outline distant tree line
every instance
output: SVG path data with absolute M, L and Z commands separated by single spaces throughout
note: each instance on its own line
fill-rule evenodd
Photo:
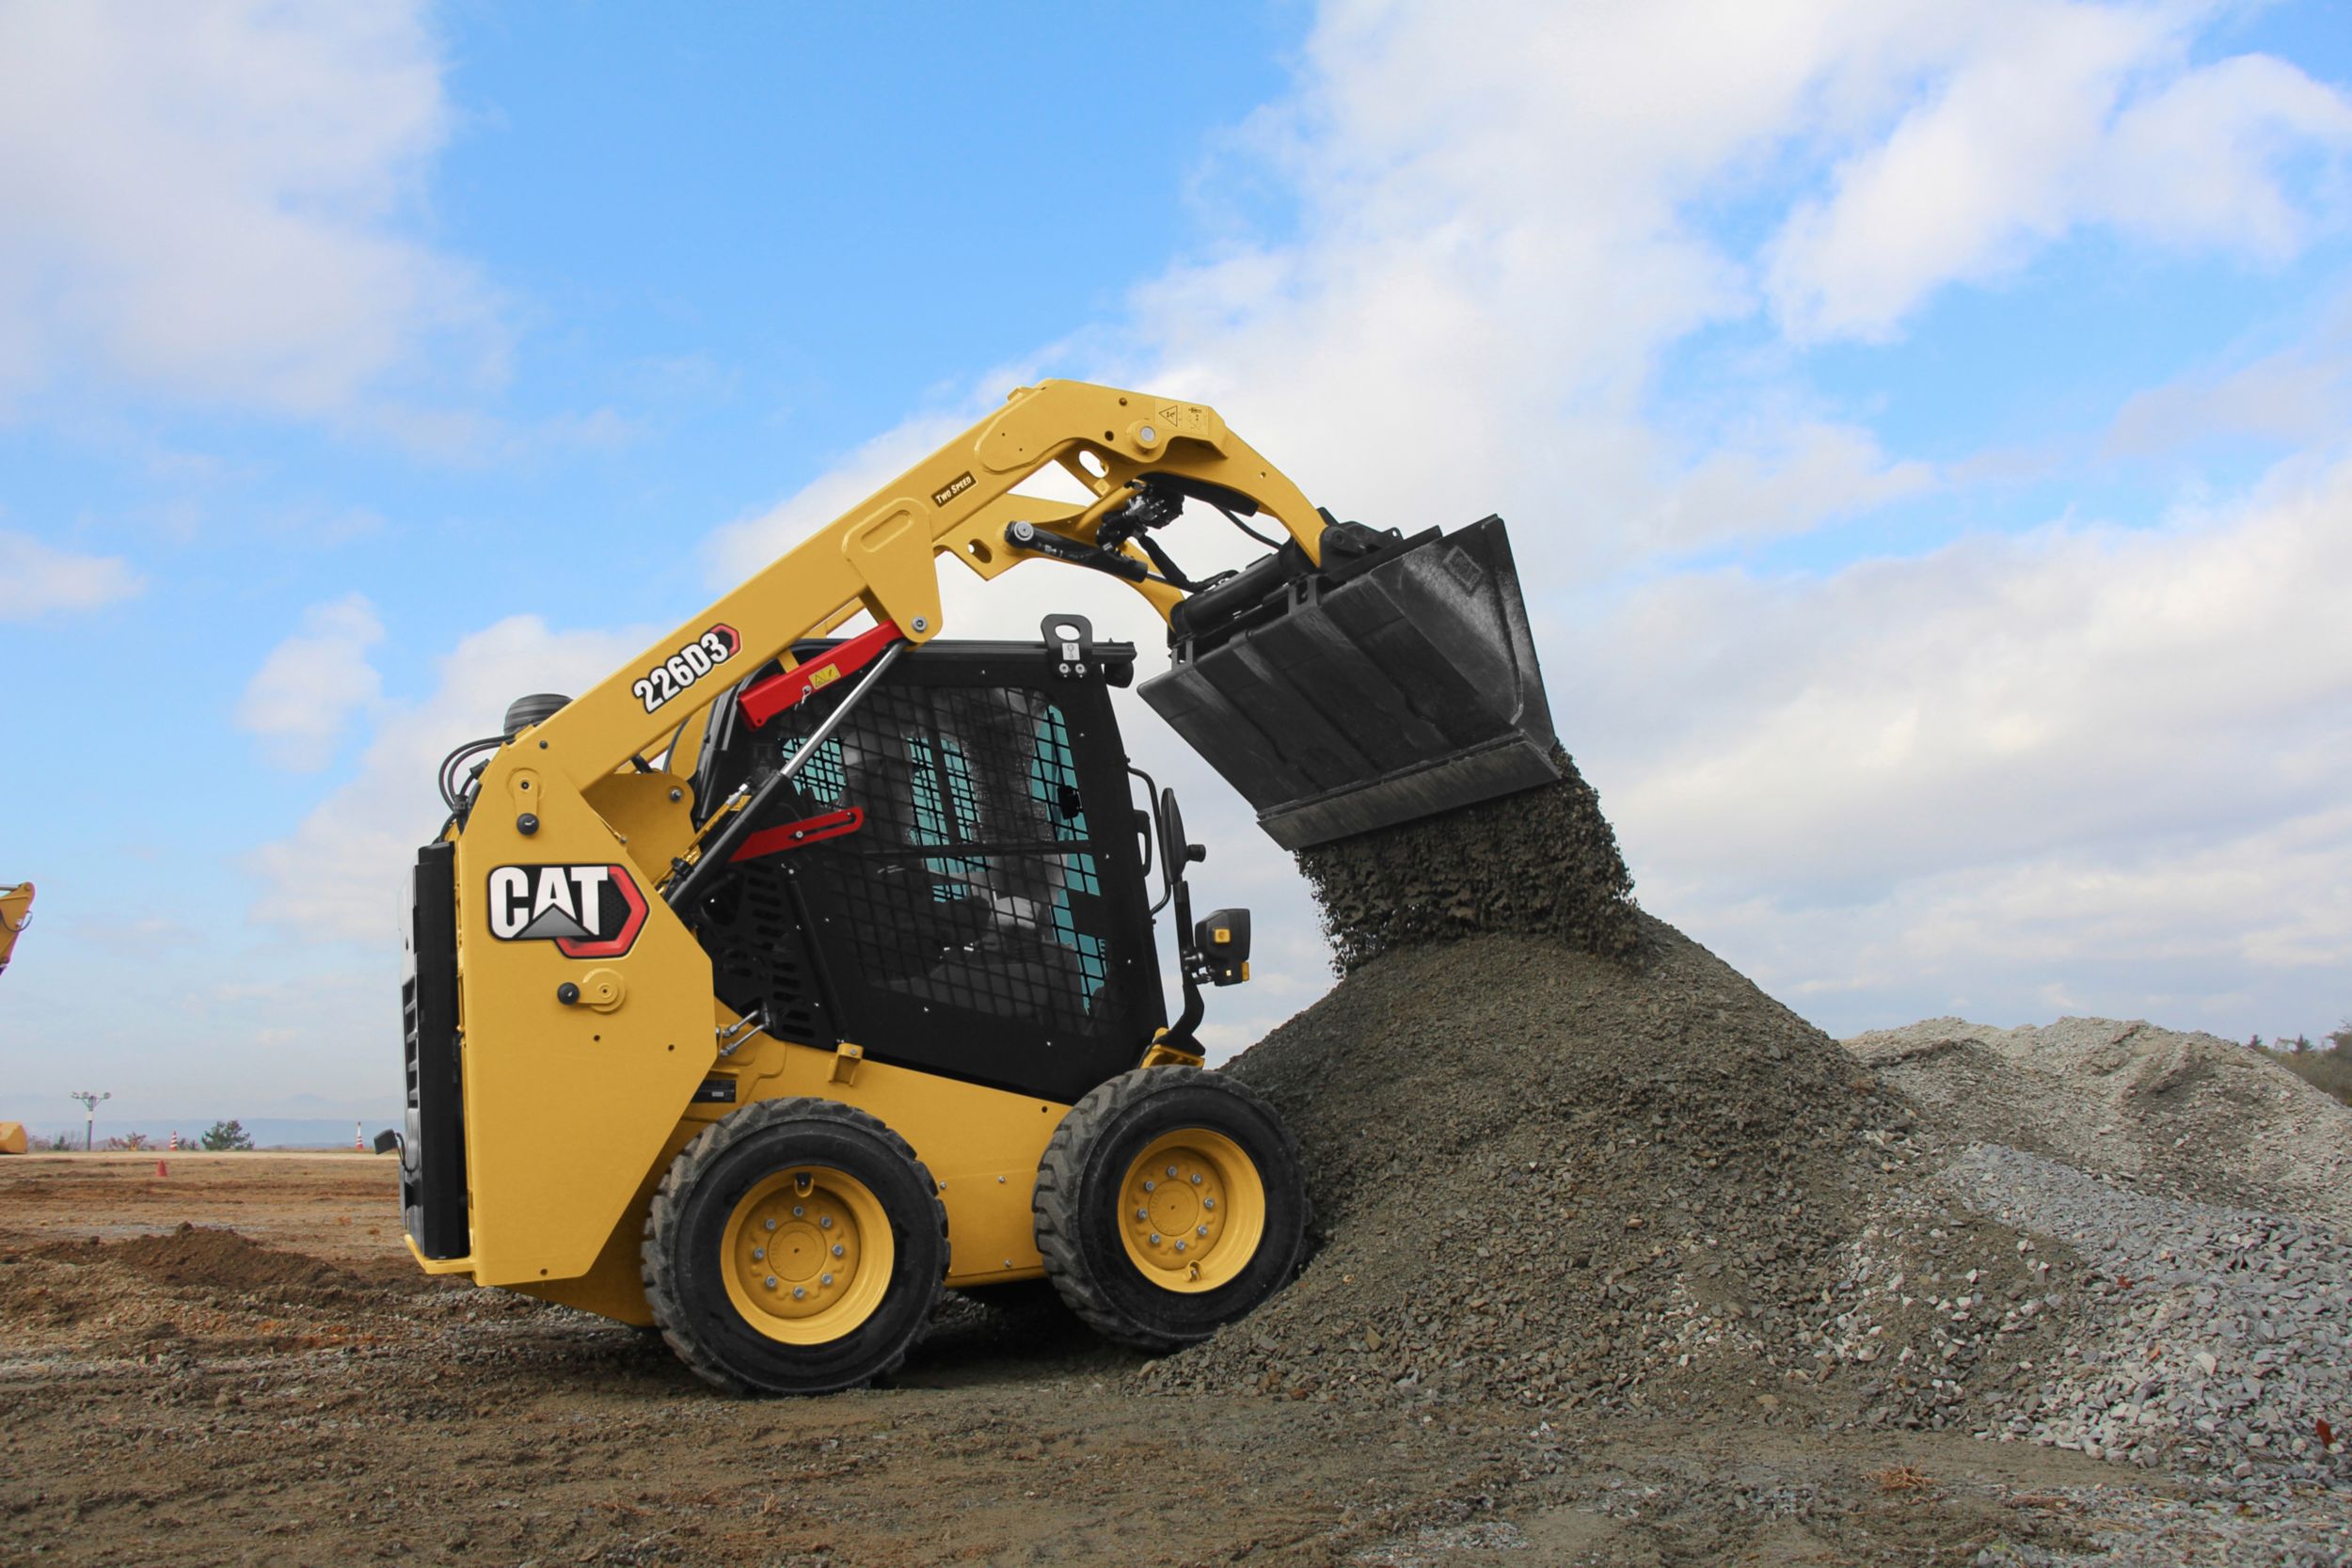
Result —
M 207 1151 L 253 1150 L 254 1141 L 236 1118 L 215 1122 L 191 1147 Z M 82 1134 L 67 1132 L 46 1138 L 34 1133 L 27 1142 L 31 1152 L 77 1152 L 83 1148 Z M 161 1147 L 148 1133 L 135 1132 L 109 1137 L 97 1147 L 109 1151 L 154 1151 Z
M 2297 1075 L 2347 1105 L 2352 1105 L 2352 1020 L 2347 1020 L 2341 1027 L 2324 1037 L 2325 1044 L 2315 1044 L 2305 1035 L 2266 1044 L 2259 1034 L 2252 1037 L 2249 1043 Z

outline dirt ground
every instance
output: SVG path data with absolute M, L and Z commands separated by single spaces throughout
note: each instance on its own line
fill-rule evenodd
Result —
M 1829 1433 L 1789 1426 L 1785 1413 L 1692 1422 L 1597 1415 L 1554 1430 L 1516 1410 L 1464 1405 L 1404 1414 L 1275 1396 L 1172 1396 L 1149 1390 L 1142 1357 L 1104 1346 L 1034 1291 L 988 1307 L 956 1298 L 908 1369 L 885 1387 L 815 1401 L 760 1402 L 720 1397 L 691 1379 L 653 1337 L 528 1299 L 421 1276 L 400 1248 L 389 1161 L 366 1156 L 180 1155 L 161 1176 L 152 1156 L 31 1156 L 0 1161 L 0 1548 L 9 1561 L 916 1564 L 962 1562 L 1389 1564 L 1973 1562 L 1983 1549 L 2052 1562 L 2114 1541 L 2127 1499 L 2173 1507 L 2163 1483 L 2065 1452 L 1939 1433 Z

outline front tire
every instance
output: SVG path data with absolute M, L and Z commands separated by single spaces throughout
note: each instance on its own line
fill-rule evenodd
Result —
M 924 1332 L 940 1297 L 948 1259 L 945 1212 L 935 1182 L 906 1143 L 877 1118 L 837 1101 L 801 1098 L 758 1102 L 712 1124 L 672 1163 L 651 1204 L 640 1258 L 645 1292 L 664 1338 L 686 1364 L 707 1381 L 733 1392 L 818 1395 L 863 1384 L 899 1366 Z
M 1071 1309 L 1105 1338 L 1155 1353 L 1196 1342 L 1255 1308 L 1293 1277 L 1303 1260 L 1311 1212 L 1297 1144 L 1271 1106 L 1237 1081 L 1199 1068 L 1167 1067 L 1134 1070 L 1104 1084 L 1078 1102 L 1057 1130 L 1041 1164 L 1033 1203 L 1037 1240 L 1049 1278 Z

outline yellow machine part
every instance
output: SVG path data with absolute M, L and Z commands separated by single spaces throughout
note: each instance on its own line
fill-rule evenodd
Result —
M 5 971 L 20 935 L 29 923 L 31 904 L 35 894 L 34 885 L 30 881 L 0 888 L 0 971 Z
M 27 1152 L 28 1145 L 26 1130 L 21 1122 L 11 1121 L 0 1121 L 0 1154 L 22 1154 Z
M 959 1287 L 1041 1277 L 1044 1267 L 1035 1244 L 1031 1201 L 1037 1171 L 1048 1141 L 1071 1107 L 864 1059 L 853 1047 L 829 1051 L 755 1036 L 712 1070 L 711 1077 L 733 1084 L 735 1103 L 695 1103 L 675 1126 L 589 1269 L 579 1277 L 514 1283 L 518 1291 L 632 1323 L 651 1323 L 640 1275 L 640 1244 L 652 1195 L 677 1152 L 710 1122 L 757 1101 L 799 1097 L 833 1099 L 868 1112 L 906 1139 L 937 1182 L 947 1217 L 951 1251 L 947 1283 Z

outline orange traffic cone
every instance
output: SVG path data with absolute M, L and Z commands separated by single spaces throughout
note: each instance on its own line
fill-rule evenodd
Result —
M 156 1169 L 156 1175 L 160 1178 L 168 1176 L 167 1162 L 158 1160 Z

